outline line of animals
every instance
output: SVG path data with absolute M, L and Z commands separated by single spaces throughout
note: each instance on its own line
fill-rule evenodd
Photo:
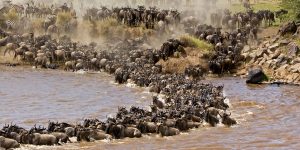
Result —
M 35 6 L 37 5 L 27 3 L 28 6 L 24 8 L 22 5 L 10 4 L 0 9 L 0 27 L 4 28 L 9 31 L 16 33 L 21 33 L 28 30 L 32 31 L 34 26 L 35 28 L 36 21 L 40 19 L 44 19 L 39 27 L 42 29 L 48 34 L 57 35 L 59 36 L 59 33 L 64 32 L 68 33 L 76 31 L 78 23 L 76 12 L 73 8 L 70 7 L 65 4 L 61 6 L 57 7 L 53 5 L 51 7 L 46 5 L 42 6 Z M 70 14 L 71 18 L 60 22 L 58 26 L 58 14 L 63 13 Z M 8 15 L 14 15 L 9 13 L 14 10 L 18 16 L 13 18 L 9 17 L 9 18 L 3 16 Z
M 65 63 L 65 70 L 76 70 L 82 68 L 88 68 L 98 70 L 103 70 L 114 75 L 116 82 L 122 84 L 130 81 L 139 86 L 144 87 L 149 87 L 150 91 L 161 95 L 153 96 L 151 110 L 142 109 L 133 106 L 128 110 L 124 108 L 119 108 L 115 117 L 109 118 L 103 122 L 96 120 L 85 120 L 82 125 L 74 125 L 66 123 L 49 123 L 48 129 L 35 127 L 28 131 L 15 125 L 5 126 L 0 132 L 0 146 L 6 148 L 18 147 L 20 144 L 51 145 L 60 144 L 67 141 L 71 137 L 77 137 L 77 141 L 89 141 L 105 139 L 121 139 L 126 137 L 135 138 L 140 138 L 143 134 L 156 133 L 165 136 L 171 136 L 187 131 L 192 128 L 196 128 L 201 127 L 205 121 L 212 126 L 216 126 L 219 123 L 229 126 L 238 123 L 230 117 L 230 113 L 226 111 L 229 107 L 223 94 L 223 86 L 214 86 L 211 84 L 204 84 L 197 80 L 186 78 L 191 71 L 187 71 L 186 74 L 166 74 L 162 72 L 162 66 L 156 64 L 161 58 L 166 60 L 186 45 L 180 41 L 175 39 L 171 39 L 164 43 L 160 49 L 154 50 L 152 49 L 142 50 L 139 46 L 145 42 L 141 39 L 137 39 L 132 42 L 125 42 L 115 43 L 112 50 L 104 51 L 98 51 L 95 42 L 88 45 L 81 45 L 77 43 L 73 43 L 70 38 L 64 37 L 57 41 L 46 35 L 35 37 L 31 33 L 26 36 L 8 36 L 1 41 L 0 44 L 6 45 L 6 54 L 14 50 L 15 57 L 20 56 L 28 63 L 33 62 L 37 65 L 48 67 L 54 67 L 53 63 L 60 64 Z M 18 48 L 10 49 L 14 44 Z M 52 63 L 47 63 L 50 59 L 54 59 Z M 16 41 L 20 42 L 18 45 Z
M 109 18 L 115 18 L 121 23 L 125 24 L 129 26 L 139 26 L 143 24 L 149 29 L 153 29 L 156 24 L 178 24 L 180 21 L 180 13 L 176 10 L 159 10 L 159 9 L 155 7 L 151 7 L 147 10 L 145 6 L 140 6 L 137 8 L 132 8 L 128 7 L 120 8 L 115 8 L 109 9 L 106 7 L 101 7 L 100 9 L 96 8 L 92 8 L 87 10 L 85 16 L 84 14 L 84 18 L 91 21 L 102 20 Z
M 76 14 L 75 10 L 70 6 L 67 5 L 67 3 L 63 3 L 65 4 L 58 6 L 50 5 L 52 6 L 42 5 L 38 5 L 33 2 L 31 3 L 26 3 L 25 5 L 21 5 L 10 3 L 6 6 L 5 6 L 0 9 L 0 13 L 4 14 L 9 12 L 12 9 L 16 10 L 15 11 L 19 16 L 32 17 L 40 18 L 45 17 L 49 15 L 55 15 L 59 13 L 60 12 L 68 12 L 75 13 L 74 15 L 76 15 Z
M 92 43 L 88 45 L 84 45 L 71 41 L 70 37 L 64 36 L 57 40 L 56 39 L 52 39 L 50 35 L 42 35 L 35 38 L 33 32 L 21 35 L 10 35 L 0 40 L 0 46 L 6 46 L 4 53 L 4 55 L 13 54 L 15 59 L 19 58 L 24 62 L 35 66 L 36 67 L 40 66 L 46 68 L 50 68 L 55 69 L 59 67 L 59 65 L 63 65 L 65 70 L 70 70 L 74 71 L 82 69 L 89 70 L 97 70 L 106 69 L 109 73 L 114 73 L 115 69 L 111 69 L 115 62 L 110 62 L 115 59 L 116 50 L 109 51 L 99 51 L 96 44 Z M 235 68 L 238 63 L 242 60 L 240 53 L 248 39 L 248 34 L 240 30 L 229 33 L 227 32 L 223 33 L 217 28 L 213 28 L 212 26 L 204 25 L 198 25 L 196 29 L 195 36 L 212 44 L 215 46 L 214 50 L 215 54 L 210 57 L 209 60 L 211 65 L 210 69 L 215 73 L 220 74 L 225 73 Z M 141 57 L 144 52 L 144 50 L 139 49 L 139 46 L 143 45 L 143 39 L 139 39 L 131 43 L 121 42 L 120 45 L 116 44 L 116 49 L 120 49 L 125 47 L 129 47 L 123 57 L 124 61 L 129 61 L 135 56 Z M 160 58 L 166 60 L 168 57 L 173 55 L 179 48 L 173 46 L 172 42 L 168 41 L 162 44 L 161 50 L 145 50 L 147 51 L 151 51 L 155 64 Z M 179 41 L 177 41 L 181 48 L 187 45 Z M 2 35 L 7 35 L 4 31 Z
M 274 22 L 275 24 L 275 18 L 281 19 L 279 20 L 282 21 L 284 15 L 288 14 L 288 11 L 283 9 L 273 12 L 269 10 L 260 10 L 256 12 L 255 13 L 253 9 L 250 9 L 245 12 L 240 12 L 232 14 L 228 9 L 224 9 L 226 10 L 218 10 L 210 15 L 211 24 L 214 26 L 219 27 L 223 27 L 227 29 L 233 30 L 237 28 L 245 28 L 250 26 L 253 27 L 259 27 L 264 23 L 265 26 L 271 26 Z

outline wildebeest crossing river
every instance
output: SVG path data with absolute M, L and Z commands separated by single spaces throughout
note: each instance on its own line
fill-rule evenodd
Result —
M 40 147 L 32 146 L 21 146 L 21 149 L 77 149 L 81 148 L 90 149 L 180 149 L 206 148 L 219 149 L 228 148 L 245 149 L 253 147 L 260 148 L 282 148 L 295 149 L 299 147 L 300 131 L 298 127 L 300 123 L 300 88 L 295 86 L 260 85 L 258 86 L 246 86 L 243 80 L 235 78 L 224 78 L 205 81 L 217 84 L 224 84 L 224 89 L 227 96 L 230 100 L 232 116 L 238 121 L 238 125 L 230 128 L 220 125 L 214 128 L 208 127 L 196 129 L 178 136 L 163 138 L 157 135 L 149 136 L 144 136 L 140 139 L 128 139 L 108 141 L 100 141 L 88 143 L 71 143 L 60 146 L 50 147 L 44 146 Z M 24 127 L 32 127 L 34 124 L 47 126 L 49 120 L 55 121 L 78 122 L 85 118 L 95 118 L 104 119 L 111 114 L 114 114 L 119 106 L 123 106 L 130 107 L 132 104 L 140 107 L 147 107 L 150 103 L 151 93 L 147 93 L 147 89 L 133 88 L 123 85 L 118 85 L 114 84 L 112 77 L 104 73 L 90 74 L 77 74 L 59 71 L 35 70 L 19 68 L 8 68 L 2 67 L 0 75 L 0 98 L 1 102 L 0 115 L 0 125 L 7 123 L 15 123 Z

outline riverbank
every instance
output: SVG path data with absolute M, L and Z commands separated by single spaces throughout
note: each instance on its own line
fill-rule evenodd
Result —
M 242 76 L 246 76 L 247 70 L 254 66 L 261 66 L 269 79 L 268 83 L 289 84 L 300 85 L 300 52 L 299 45 L 300 47 L 299 38 L 299 33 L 292 32 L 285 35 L 281 36 L 278 27 L 277 32 L 272 32 L 269 36 L 265 36 L 257 47 L 252 48 L 249 46 L 245 46 L 241 54 L 245 57 L 245 62 L 240 68 L 238 74 Z

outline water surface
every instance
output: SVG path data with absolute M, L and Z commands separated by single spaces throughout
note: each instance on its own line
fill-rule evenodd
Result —
M 145 136 L 140 139 L 129 139 L 109 141 L 99 141 L 91 143 L 75 143 L 62 146 L 50 147 L 44 146 L 40 147 L 30 146 L 22 146 L 22 149 L 99 149 L 208 149 L 297 149 L 300 145 L 300 87 L 294 86 L 261 85 L 247 86 L 244 80 L 237 78 L 224 78 L 204 81 L 225 86 L 224 91 L 230 100 L 232 116 L 238 120 L 238 125 L 231 128 L 220 125 L 214 128 L 210 127 L 195 129 L 177 136 L 165 138 L 154 135 Z M 36 123 L 46 125 L 49 120 L 65 121 L 74 123 L 80 121 L 84 118 L 95 118 L 105 119 L 107 115 L 114 114 L 119 106 L 125 106 L 129 107 L 133 105 L 144 107 L 150 104 L 151 95 L 143 89 L 114 84 L 112 77 L 104 73 L 94 74 L 78 74 L 59 71 L 38 70 L 14 68 L 1 68 L 0 77 L 0 98 L 1 102 L 0 113 L 0 126 L 6 123 L 13 122 L 28 127 L 32 126 Z

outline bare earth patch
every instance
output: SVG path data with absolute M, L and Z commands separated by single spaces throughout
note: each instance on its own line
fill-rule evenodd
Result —
M 162 65 L 163 71 L 165 73 L 184 73 L 185 69 L 190 66 L 193 66 L 200 65 L 204 68 L 208 69 L 208 65 L 207 61 L 203 56 L 203 54 L 201 50 L 193 48 L 185 48 L 186 56 L 180 54 L 178 58 L 174 57 L 172 57 L 165 61 L 164 60 L 160 60 L 157 64 Z

